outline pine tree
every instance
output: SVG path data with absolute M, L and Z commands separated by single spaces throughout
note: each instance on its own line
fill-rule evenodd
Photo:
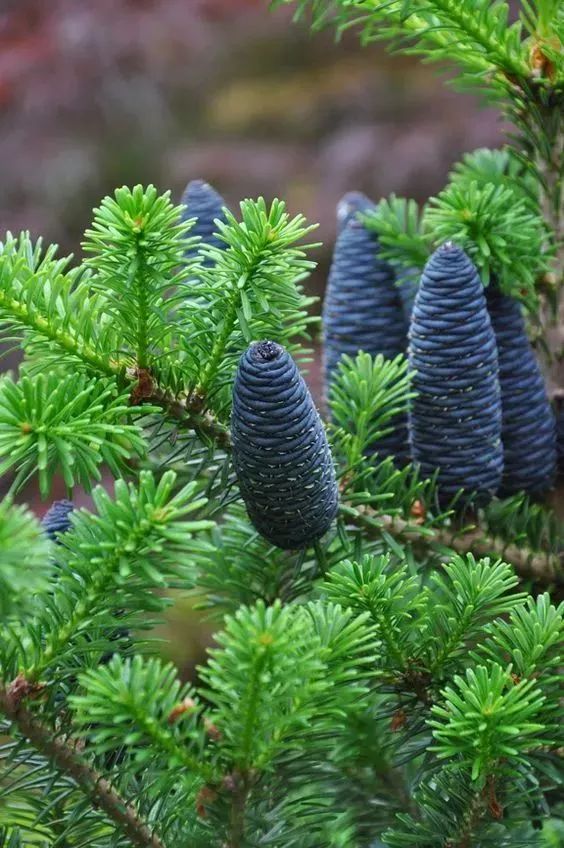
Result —
M 504 295 L 518 298 L 544 343 L 542 321 L 557 311 L 560 298 L 564 17 L 556 0 L 522 4 L 521 22 L 509 23 L 506 3 L 476 0 L 299 0 L 318 22 L 361 23 L 366 42 L 378 37 L 455 67 L 463 86 L 484 89 L 516 124 L 510 149 L 474 152 L 454 168 L 446 188 L 419 210 L 413 202 L 391 197 L 362 219 L 378 232 L 378 262 L 389 262 L 398 277 L 426 266 L 413 312 L 411 362 L 422 359 L 416 374 L 403 354 L 391 358 L 354 348 L 335 365 L 331 383 L 331 422 L 322 425 L 303 381 L 313 320 L 302 283 L 311 269 L 309 227 L 302 216 L 290 217 L 281 201 L 248 200 L 215 224 L 222 243 L 201 244 L 179 206 L 152 187 L 120 188 L 96 209 L 79 264 L 23 234 L 5 237 L 0 247 L 0 322 L 4 336 L 25 354 L 19 372 L 0 379 L 0 462 L 8 494 L 0 503 L 0 844 L 8 848 L 62 846 L 181 848 L 373 848 L 381 845 L 424 848 L 548 847 L 561 842 L 564 731 L 561 719 L 564 617 L 561 525 L 549 503 L 529 501 L 525 493 L 489 498 L 502 466 L 492 435 L 500 427 L 497 356 L 482 287 L 496 280 Z M 437 461 L 430 476 L 422 461 L 400 467 L 369 452 L 397 415 L 419 415 L 422 399 L 430 402 L 434 440 L 424 450 L 440 458 L 443 427 L 476 439 L 471 462 L 492 459 L 492 468 L 449 465 Z M 213 646 L 193 686 L 182 681 L 174 665 L 160 657 L 154 627 L 179 592 L 194 594 L 218 626 Z M 469 359 L 447 363 L 464 392 L 444 408 L 421 341 L 439 314 Z M 15 499 L 32 484 L 49 500 L 55 478 L 66 486 L 69 502 L 79 487 L 92 493 L 89 510 L 56 506 L 45 526 Z M 445 501 L 458 485 L 463 489 L 453 508 Z M 463 313 L 475 331 L 462 338 Z M 286 457 L 292 477 L 280 471 Z

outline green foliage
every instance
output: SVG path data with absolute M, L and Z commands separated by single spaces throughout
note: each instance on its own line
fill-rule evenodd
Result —
M 383 255 L 406 273 L 414 267 L 422 268 L 433 250 L 445 241 L 453 241 L 465 250 L 479 270 L 483 282 L 487 285 L 494 275 L 504 291 L 521 299 L 531 308 L 536 304 L 536 285 L 548 268 L 550 256 L 550 238 L 529 181 L 519 177 L 519 163 L 505 151 L 478 150 L 458 164 L 450 175 L 450 183 L 419 212 L 415 201 L 394 197 L 381 201 L 375 211 L 366 215 L 367 224 L 376 231 L 383 246 Z
M 50 549 L 50 544 L 34 515 L 24 506 L 13 504 L 9 498 L 5 498 L 0 504 L 0 622 L 5 621 L 8 616 L 17 613 L 21 615 L 29 605 L 30 595 L 34 592 L 48 588 L 51 570 L 48 560 Z
M 196 496 L 197 484 L 191 484 L 173 494 L 175 476 L 171 471 L 164 474 L 158 483 L 149 472 L 141 472 L 138 487 L 120 480 L 116 482 L 114 500 L 99 486 L 92 494 L 97 515 L 82 509 L 75 514 L 72 529 L 65 536 L 65 544 L 57 549 L 57 565 L 52 584 L 36 603 L 34 617 L 10 626 L 0 650 L 1 665 L 4 675 L 14 675 L 22 668 L 29 680 L 38 680 L 45 674 L 66 676 L 78 661 L 94 664 L 104 653 L 117 647 L 115 639 L 127 638 L 124 627 L 148 627 L 147 615 L 161 611 L 167 602 L 167 597 L 154 595 L 152 589 L 163 589 L 186 580 L 187 557 L 198 545 L 193 534 L 210 527 L 211 521 L 187 518 L 205 505 L 205 500 Z
M 333 437 L 336 449 L 345 457 L 344 474 L 356 468 L 372 443 L 393 430 L 393 418 L 406 410 L 408 401 L 413 395 L 410 391 L 410 376 L 407 371 L 407 361 L 404 355 L 387 361 L 381 354 L 374 357 L 361 351 L 354 360 L 347 356 L 343 356 L 331 385 L 329 402 L 335 431 Z
M 505 2 L 486 0 L 393 0 L 384 3 L 379 0 L 334 0 L 328 3 L 321 0 L 297 0 L 298 15 L 310 10 L 314 27 L 320 27 L 332 23 L 341 32 L 353 26 L 359 26 L 363 43 L 385 39 L 397 50 L 421 55 L 427 60 L 445 62 L 456 67 L 459 84 L 464 87 L 477 88 L 494 98 L 504 97 L 507 93 L 510 78 L 528 75 L 528 59 L 520 22 L 508 24 L 509 6 Z M 275 0 L 274 6 L 292 3 L 295 0 Z
M 526 602 L 512 610 L 508 620 L 501 619 L 486 630 L 486 638 L 484 649 L 490 657 L 502 663 L 511 662 L 516 675 L 522 678 L 532 678 L 542 669 L 543 675 L 549 674 L 549 683 L 552 682 L 551 674 L 555 673 L 561 661 L 561 653 L 563 646 L 564 624 L 564 603 L 557 608 L 550 603 L 550 597 L 546 592 L 534 599 L 529 597 Z M 546 682 L 544 677 L 540 677 L 542 684 Z
M 499 184 L 506 188 L 519 193 L 520 197 L 528 201 L 533 210 L 539 212 L 538 185 L 531 171 L 527 169 L 516 151 L 507 146 L 497 149 L 479 148 L 469 153 L 464 154 L 461 161 L 455 164 L 449 175 L 450 183 L 468 185 L 475 182 L 481 187 L 490 184 Z
M 509 758 L 512 763 L 520 763 L 525 753 L 541 745 L 544 726 L 536 720 L 545 699 L 533 680 L 525 680 L 515 683 L 509 671 L 493 663 L 490 667 L 481 666 L 467 671 L 465 680 L 462 676 L 454 676 L 455 687 L 447 687 L 442 693 L 446 701 L 446 706 L 435 706 L 432 710 L 434 718 L 430 723 L 433 728 L 438 756 L 444 758 L 456 758 L 462 766 L 471 768 L 471 778 L 482 786 L 488 776 L 497 776 L 498 771 L 508 767 L 502 762 Z
M 202 252 L 213 264 L 200 272 L 200 282 L 191 287 L 192 296 L 181 313 L 187 370 L 191 371 L 194 393 L 207 397 L 212 408 L 222 413 L 229 409 L 230 386 L 238 358 L 252 340 L 269 338 L 293 350 L 292 339 L 306 336 L 311 319 L 306 312 L 313 301 L 302 293 L 301 281 L 314 266 L 306 257 L 305 250 L 314 245 L 295 246 L 312 231 L 301 214 L 291 219 L 282 200 L 274 200 L 270 207 L 261 197 L 258 201 L 245 200 L 241 204 L 241 222 L 227 211 L 226 222 L 220 222 L 219 233 L 226 249 L 206 245 Z
M 141 368 L 153 367 L 170 345 L 174 309 L 186 296 L 185 287 L 194 272 L 192 263 L 183 261 L 185 251 L 197 244 L 196 239 L 186 238 L 191 222 L 181 223 L 180 218 L 181 208 L 172 205 L 169 191 L 160 196 L 153 185 L 144 190 L 139 184 L 132 190 L 125 187 L 116 190 L 114 198 L 106 197 L 94 212 L 93 227 L 86 232 L 82 250 L 89 256 L 85 264 L 94 270 L 91 287 L 104 296 L 104 311 L 111 317 L 112 323 L 119 333 L 120 347 L 118 353 Z
M 34 244 L 27 233 L 22 233 L 16 240 L 9 232 L 0 247 L 0 322 L 4 339 L 15 342 L 21 341 L 27 348 L 41 353 L 43 369 L 60 364 L 62 355 L 70 366 L 80 366 L 105 376 L 112 375 L 117 367 L 112 353 L 117 349 L 117 333 L 105 318 L 100 297 L 92 294 L 89 285 L 90 275 L 83 268 L 69 269 L 72 257 L 56 258 L 56 245 L 51 245 L 44 252 L 41 239 Z
M 195 774 L 204 778 L 211 778 L 213 774 L 203 761 L 205 744 L 205 731 L 199 719 L 201 710 L 194 698 L 193 690 L 178 681 L 174 667 L 155 658 L 144 660 L 139 655 L 128 661 L 116 654 L 105 667 L 89 670 L 80 676 L 81 693 L 70 700 L 76 711 L 75 722 L 82 728 L 100 755 L 116 749 L 116 725 L 120 725 L 124 732 L 124 739 L 135 769 L 142 769 L 152 758 L 161 757 L 163 768 L 177 769 L 180 777 L 187 770 L 191 790 Z
M 409 624 L 417 614 L 417 610 L 421 605 L 422 598 L 417 599 L 419 582 L 416 576 L 409 577 L 407 567 L 402 566 L 391 571 L 389 556 L 372 557 L 366 555 L 358 564 L 347 560 L 332 570 L 324 587 L 328 600 L 349 606 L 358 613 L 367 612 L 379 638 L 385 645 L 391 661 L 401 669 L 405 667 L 408 652 L 407 643 L 409 639 Z M 383 654 L 382 661 L 387 658 Z
M 213 527 L 208 536 L 209 543 L 199 554 L 194 556 L 194 580 L 196 592 L 205 592 L 205 600 L 199 603 L 215 615 L 222 617 L 226 612 L 234 613 L 241 605 L 252 606 L 260 599 L 270 606 L 278 599 L 287 603 L 307 596 L 310 590 L 311 574 L 311 564 L 303 562 L 300 556 L 275 547 L 264 540 L 249 522 L 244 510 L 240 505 L 233 505 L 223 513 L 221 524 Z
M 364 215 L 364 220 L 368 227 L 378 232 L 379 241 L 383 248 L 383 256 L 395 265 L 406 270 L 412 268 L 422 268 L 429 257 L 432 246 L 432 240 L 429 233 L 424 230 L 422 212 L 416 202 L 411 199 L 406 199 L 392 194 L 387 198 L 382 199 L 375 209 Z
M 129 406 L 127 394 L 119 391 L 114 380 L 94 379 L 78 374 L 61 377 L 55 373 L 24 377 L 17 383 L 5 376 L 0 384 L 0 473 L 17 468 L 12 489 L 20 488 L 37 472 L 42 496 L 48 494 L 54 476 L 60 472 L 69 489 L 78 484 L 89 490 L 92 480 L 99 481 L 101 477 L 100 467 L 102 463 L 110 468 L 115 477 L 127 473 L 129 459 L 145 455 L 145 443 L 139 427 L 130 422 L 136 410 Z
M 314 718 L 316 707 L 323 695 L 326 668 L 321 660 L 319 643 L 314 636 L 312 624 L 306 611 L 295 612 L 290 607 L 282 608 L 279 604 L 268 608 L 259 602 L 254 608 L 243 608 L 232 618 L 228 620 L 225 633 L 218 637 L 221 650 L 212 651 L 210 662 L 203 671 L 204 682 L 208 685 L 207 695 L 214 708 L 214 723 L 226 737 L 223 746 L 232 763 L 243 772 L 253 768 L 263 770 L 285 750 L 303 747 L 302 734 L 310 732 L 308 725 Z M 233 688 L 239 694 L 235 700 L 232 695 Z
M 485 284 L 489 282 L 491 275 L 495 275 L 504 290 L 511 294 L 518 286 L 534 297 L 535 281 L 547 267 L 544 246 L 546 242 L 546 230 L 538 212 L 531 211 L 530 206 L 514 189 L 493 183 L 459 182 L 450 185 L 435 198 L 431 198 L 425 215 L 426 226 L 437 242 L 453 241 L 465 250 L 476 265 Z

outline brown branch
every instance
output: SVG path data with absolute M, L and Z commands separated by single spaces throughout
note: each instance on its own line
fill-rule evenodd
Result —
M 193 394 L 186 398 L 181 399 L 174 396 L 170 391 L 159 387 L 148 369 L 136 367 L 125 370 L 125 378 L 133 385 L 129 401 L 134 405 L 139 405 L 145 402 L 161 408 L 164 412 L 184 426 L 192 430 L 203 439 L 211 440 L 219 447 L 225 450 L 229 450 L 231 442 L 229 429 L 215 418 L 211 412 L 205 409 L 205 398 L 197 394 Z
M 520 576 L 534 579 L 540 582 L 564 584 L 564 573 L 561 556 L 545 552 L 533 551 L 525 547 L 521 547 L 497 537 L 491 536 L 479 527 L 463 532 L 447 527 L 418 527 L 399 516 L 380 514 L 366 507 L 356 508 L 343 503 L 341 510 L 351 520 L 374 532 L 386 532 L 401 542 L 415 542 L 431 545 L 441 545 L 452 549 L 460 554 L 471 553 L 478 557 L 493 556 L 502 559 L 512 565 Z
M 98 807 L 128 838 L 136 848 L 165 848 L 164 843 L 142 819 L 134 806 L 123 799 L 108 780 L 104 778 L 83 759 L 78 750 L 79 742 L 68 737 L 56 736 L 55 732 L 41 722 L 25 704 L 22 697 L 22 679 L 18 678 L 10 687 L 0 686 L 0 710 L 14 723 L 25 738 L 60 771 L 70 776 L 81 790 L 91 799 L 93 806 Z
M 148 402 L 159 406 L 173 418 L 199 435 L 215 442 L 217 446 L 225 450 L 229 450 L 231 445 L 230 433 L 229 428 L 220 422 L 208 411 L 202 411 L 200 399 L 196 398 L 178 399 L 169 393 L 159 388 L 154 388 L 152 392 L 147 398 Z

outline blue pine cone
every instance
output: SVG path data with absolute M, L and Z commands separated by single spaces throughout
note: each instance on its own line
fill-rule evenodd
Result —
M 41 523 L 44 530 L 52 541 L 57 541 L 57 537 L 61 534 L 67 532 L 71 526 L 71 514 L 74 509 L 74 505 L 71 500 L 63 499 L 64 500 L 55 501 L 43 517 Z
M 502 479 L 503 464 L 501 403 L 496 342 L 478 272 L 463 250 L 451 243 L 446 243 L 433 253 L 424 270 L 414 305 L 410 333 L 409 364 L 414 375 L 413 388 L 417 393 L 410 408 L 410 435 L 413 457 L 426 477 L 438 471 L 439 500 L 445 506 L 460 489 L 465 489 L 463 501 L 471 499 L 476 503 L 486 503 L 498 489 Z
M 240 360 L 233 389 L 233 405 L 231 427 L 234 465 L 242 495 L 251 521 L 260 534 L 273 544 L 283 549 L 307 548 L 329 529 L 338 509 L 338 491 L 332 458 L 324 428 L 307 387 L 292 357 L 283 347 L 272 341 L 261 341 L 250 346 Z
M 376 234 L 367 229 L 354 215 L 356 211 L 365 211 L 374 205 L 366 198 L 360 196 L 367 205 L 361 210 L 359 196 L 355 193 L 344 197 L 337 211 L 346 221 L 337 238 L 323 308 L 324 375 L 326 396 L 329 397 L 329 386 L 336 367 L 344 353 L 354 358 L 361 350 L 374 356 L 380 353 L 389 360 L 407 351 L 407 324 L 399 291 L 395 284 L 395 274 L 391 265 L 378 257 L 380 248 Z M 371 451 L 377 451 L 381 457 L 394 456 L 403 462 L 407 457 L 407 416 L 399 415 L 393 422 L 394 430 L 371 447 Z
M 520 305 L 514 298 L 503 294 L 493 280 L 486 292 L 486 300 L 497 343 L 502 407 L 502 438 L 504 454 L 504 467 L 500 495 L 510 495 L 520 491 L 538 495 L 550 488 L 554 480 L 557 462 L 555 417 L 547 396 L 543 377 L 528 339 Z
M 224 248 L 225 244 L 217 237 L 217 225 L 213 222 L 217 219 L 225 222 L 225 216 L 223 210 L 226 205 L 222 196 L 211 186 L 203 180 L 195 180 L 188 183 L 181 199 L 181 203 L 185 206 L 182 216 L 183 221 L 193 218 L 197 219 L 190 232 L 189 236 L 199 236 L 201 240 L 200 244 Z M 198 248 L 187 251 L 187 257 L 192 256 L 198 252 Z M 205 260 L 203 264 L 209 264 L 209 260 Z

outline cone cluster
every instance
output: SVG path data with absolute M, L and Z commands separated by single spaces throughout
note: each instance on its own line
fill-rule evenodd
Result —
M 358 192 L 349 192 L 337 207 L 338 232 L 323 311 L 325 385 L 327 396 L 335 369 L 343 354 L 353 357 L 361 350 L 390 358 L 408 352 L 416 396 L 412 402 L 408 420 L 398 416 L 392 433 L 371 448 L 381 459 L 392 454 L 400 465 L 408 456 L 419 465 L 424 475 L 438 474 L 439 499 L 446 505 L 463 489 L 462 502 L 486 503 L 495 493 L 504 496 L 520 491 L 539 496 L 553 484 L 557 461 L 556 428 L 544 381 L 528 338 L 519 302 L 501 292 L 494 281 L 485 291 L 477 271 L 462 249 L 452 244 L 443 245 L 431 256 L 419 280 L 410 272 L 398 288 L 393 268 L 382 260 L 376 235 L 364 226 L 360 215 L 374 207 L 369 198 Z
M 538 364 L 528 340 L 520 304 L 493 285 L 485 290 L 476 268 L 461 248 L 448 242 L 437 249 L 426 264 L 418 285 L 412 280 L 402 299 L 392 267 L 381 258 L 378 240 L 358 216 L 372 207 L 370 201 L 358 192 L 344 196 L 337 210 L 338 233 L 323 311 L 324 373 L 327 394 L 338 362 L 345 353 L 354 358 L 361 351 L 390 358 L 407 352 L 415 393 L 407 416 L 397 416 L 392 434 L 369 448 L 381 458 L 392 455 L 400 464 L 408 454 L 425 477 L 436 476 L 439 501 L 443 507 L 456 503 L 484 505 L 496 494 L 504 496 L 521 490 L 538 496 L 552 485 L 557 465 L 556 424 Z M 233 390 L 232 431 L 233 461 L 249 517 L 260 534 L 281 549 L 300 549 L 312 544 L 327 532 L 338 510 L 338 490 L 327 436 L 310 394 L 289 352 L 273 341 L 252 343 L 240 360 Z

